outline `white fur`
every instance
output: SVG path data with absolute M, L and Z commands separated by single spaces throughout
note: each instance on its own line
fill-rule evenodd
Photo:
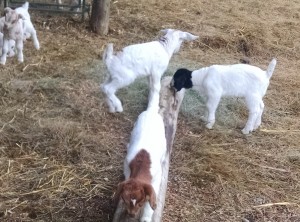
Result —
M 197 39 L 199 37 L 186 32 L 171 29 L 161 30 L 165 35 L 158 41 L 154 41 L 146 43 L 131 45 L 126 47 L 115 55 L 113 55 L 113 45 L 109 43 L 103 55 L 103 59 L 109 72 L 107 80 L 101 85 L 101 89 L 105 94 L 107 98 L 106 99 L 110 112 L 122 112 L 123 108 L 120 100 L 116 97 L 115 93 L 120 89 L 134 82 L 137 77 L 141 77 L 148 76 L 150 91 L 148 103 L 148 106 L 158 106 L 159 101 L 160 81 L 161 77 L 168 67 L 169 61 L 173 54 L 179 51 L 179 49 L 183 41 L 189 41 Z
M 131 139 L 127 149 L 127 154 L 126 158 L 124 162 L 124 173 L 126 181 L 130 176 L 130 170 L 129 166 L 130 162 L 134 159 L 138 152 L 142 149 L 146 150 L 149 153 L 151 162 L 151 167 L 150 171 L 152 178 L 151 184 L 157 196 L 161 182 L 162 170 L 162 164 L 165 159 L 166 151 L 167 151 L 166 146 L 165 128 L 162 116 L 158 113 L 158 109 L 153 108 L 149 108 L 140 114 L 136 122 L 133 130 L 131 135 Z M 148 202 L 146 202 L 143 211 L 140 221 L 147 222 L 151 222 L 152 215 L 154 211 L 153 210 Z
M 261 119 L 264 108 L 263 98 L 269 85 L 269 80 L 272 75 L 276 65 L 276 59 L 273 59 L 270 63 L 266 71 L 263 70 L 257 67 L 246 64 L 224 65 L 215 65 L 203 68 L 196 71 L 192 72 L 192 76 L 193 88 L 200 92 L 206 99 L 206 107 L 209 114 L 203 118 L 207 123 L 206 127 L 210 129 L 212 128 L 215 122 L 215 113 L 222 96 L 232 96 L 245 98 L 249 114 L 248 120 L 245 126 L 242 130 L 243 134 L 248 134 L 259 127 L 261 123 Z
M 8 48 L 7 57 L 13 57 L 15 54 L 15 41 L 11 39 L 9 39 L 9 40 Z M 0 48 L 1 54 L 2 56 L 2 50 L 3 44 L 4 38 L 3 40 L 3 35 L 0 31 Z
M 18 14 L 16 11 L 9 8 L 5 8 L 5 17 L 1 18 L 0 20 L 0 24 L 3 24 L 3 27 L 0 27 L 0 31 L 2 31 L 3 35 L 2 56 L 1 54 L 0 60 L 0 64 L 4 65 L 6 62 L 7 55 L 10 49 L 10 44 L 11 40 L 15 40 L 15 44 L 19 62 L 23 62 L 23 34 L 22 15 Z
M 31 21 L 30 15 L 28 11 L 29 5 L 28 1 L 27 3 L 26 1 L 22 6 L 15 9 L 16 12 L 20 14 L 24 17 L 23 21 L 24 39 L 25 40 L 31 37 L 33 41 L 33 43 L 35 48 L 38 49 L 40 48 L 40 45 L 37 36 L 36 31 Z

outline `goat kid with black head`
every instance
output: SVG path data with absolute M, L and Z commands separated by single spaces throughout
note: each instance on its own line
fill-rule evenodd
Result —
M 197 90 L 206 101 L 207 114 L 200 118 L 205 121 L 207 129 L 212 129 L 215 122 L 215 113 L 222 96 L 228 96 L 241 97 L 245 99 L 249 114 L 247 122 L 245 126 L 242 130 L 242 134 L 248 134 L 258 128 L 261 124 L 261 120 L 264 107 L 263 99 L 269 85 L 269 81 L 274 71 L 276 64 L 276 59 L 274 59 L 270 62 L 266 71 L 254 66 L 246 64 L 222 65 L 214 65 L 202 68 L 198 70 L 192 71 L 185 69 L 180 69 L 175 72 L 171 82 L 171 86 L 175 91 L 179 91 L 183 88 L 189 89 L 190 88 Z

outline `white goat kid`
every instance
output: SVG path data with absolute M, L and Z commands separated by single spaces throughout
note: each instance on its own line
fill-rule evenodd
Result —
M 23 27 L 22 22 L 23 16 L 10 8 L 6 7 L 4 10 L 5 15 L 4 20 L 4 24 L 2 29 L 3 33 L 3 39 L 2 54 L 0 58 L 0 64 L 4 65 L 6 62 L 7 54 L 9 50 L 10 44 L 10 40 L 14 40 L 15 41 L 18 58 L 18 62 L 23 62 Z
M 106 81 L 101 86 L 102 91 L 105 93 L 108 106 L 110 112 L 122 112 L 123 108 L 121 102 L 115 94 L 119 89 L 129 85 L 138 77 L 148 76 L 150 91 L 149 95 L 148 106 L 158 106 L 159 100 L 160 83 L 161 77 L 168 67 L 169 61 L 173 54 L 174 53 L 178 52 L 183 41 L 191 41 L 196 39 L 199 37 L 186 32 L 171 29 L 161 30 L 165 35 L 158 40 L 146 43 L 131 45 L 126 47 L 115 55 L 113 55 L 113 44 L 108 44 L 103 54 L 103 59 L 108 70 L 108 75 Z
M 29 7 L 29 3 L 27 2 L 25 2 L 22 6 L 15 9 L 15 10 L 17 13 L 22 15 L 24 19 L 23 18 L 23 22 L 24 40 L 25 40 L 31 37 L 33 41 L 34 46 L 37 50 L 40 49 L 40 45 L 37 36 L 36 31 L 31 21 L 30 15 L 28 11 Z
M 242 130 L 243 134 L 248 134 L 259 127 L 261 123 L 261 119 L 264 108 L 263 98 L 269 85 L 269 81 L 274 71 L 276 64 L 276 59 L 273 59 L 270 63 L 266 71 L 264 71 L 257 67 L 246 64 L 224 65 L 215 65 L 202 68 L 193 72 L 186 69 L 181 69 L 177 70 L 172 79 L 171 85 L 176 91 L 180 91 L 183 88 L 192 88 L 200 92 L 200 93 L 206 100 L 206 107 L 208 112 L 207 116 L 202 117 L 203 120 L 207 122 L 206 127 L 211 130 L 215 122 L 215 113 L 222 96 L 232 96 L 245 98 L 249 114 L 248 120 L 245 126 Z

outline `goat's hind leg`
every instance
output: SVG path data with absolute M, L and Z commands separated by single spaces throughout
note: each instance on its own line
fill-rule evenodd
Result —
M 247 122 L 245 126 L 242 130 L 243 135 L 244 134 L 248 134 L 254 130 L 255 123 L 259 123 L 260 121 L 260 117 L 262 113 L 261 108 L 261 101 L 254 97 L 250 97 L 252 98 L 246 98 L 246 102 L 249 112 L 249 114 Z
M 122 112 L 123 110 L 122 104 L 120 100 L 119 100 L 115 94 L 117 90 L 117 85 L 115 81 L 113 81 L 111 82 L 106 84 L 102 84 L 101 86 L 101 90 L 106 94 L 106 101 L 109 108 L 109 112 L 113 113 L 116 112 Z
M 117 91 L 118 90 L 132 83 L 133 81 L 132 79 L 125 81 L 123 81 L 119 79 L 114 78 L 110 78 L 110 81 L 106 81 L 105 83 L 101 85 L 101 89 L 106 95 L 106 100 L 109 107 L 109 111 L 113 113 L 116 112 L 123 112 L 123 109 L 122 104 L 118 97 L 115 94 Z
M 0 60 L 0 64 L 5 65 L 6 61 L 7 55 L 9 44 L 9 40 L 5 39 L 3 39 L 2 55 L 1 56 Z
M 215 94 L 212 96 L 210 95 L 207 100 L 206 105 L 208 113 L 206 128 L 211 129 L 212 129 L 213 126 L 215 122 L 215 113 L 221 98 L 221 96 L 217 94 Z
M 261 125 L 261 121 L 264 108 L 264 104 L 262 100 L 260 103 L 260 107 L 259 107 L 260 109 L 254 125 L 254 129 L 253 130 L 259 129 L 257 128 Z

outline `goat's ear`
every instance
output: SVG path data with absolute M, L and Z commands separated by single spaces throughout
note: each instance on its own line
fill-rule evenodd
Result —
M 159 31 L 162 32 L 160 33 L 166 34 L 171 31 L 173 31 L 173 29 L 163 29 Z
M 189 41 L 195 40 L 199 38 L 199 36 L 192 35 L 191 33 L 185 32 L 181 32 L 180 34 L 180 38 L 184 40 Z
M 146 197 L 146 198 L 149 202 L 152 209 L 155 210 L 157 206 L 156 201 L 156 195 L 154 190 L 152 186 L 153 185 L 145 184 L 144 185 L 144 190 Z
M 117 204 L 120 198 L 120 196 L 123 190 L 124 182 L 120 183 L 119 182 L 117 190 L 114 195 L 113 197 L 113 201 Z

